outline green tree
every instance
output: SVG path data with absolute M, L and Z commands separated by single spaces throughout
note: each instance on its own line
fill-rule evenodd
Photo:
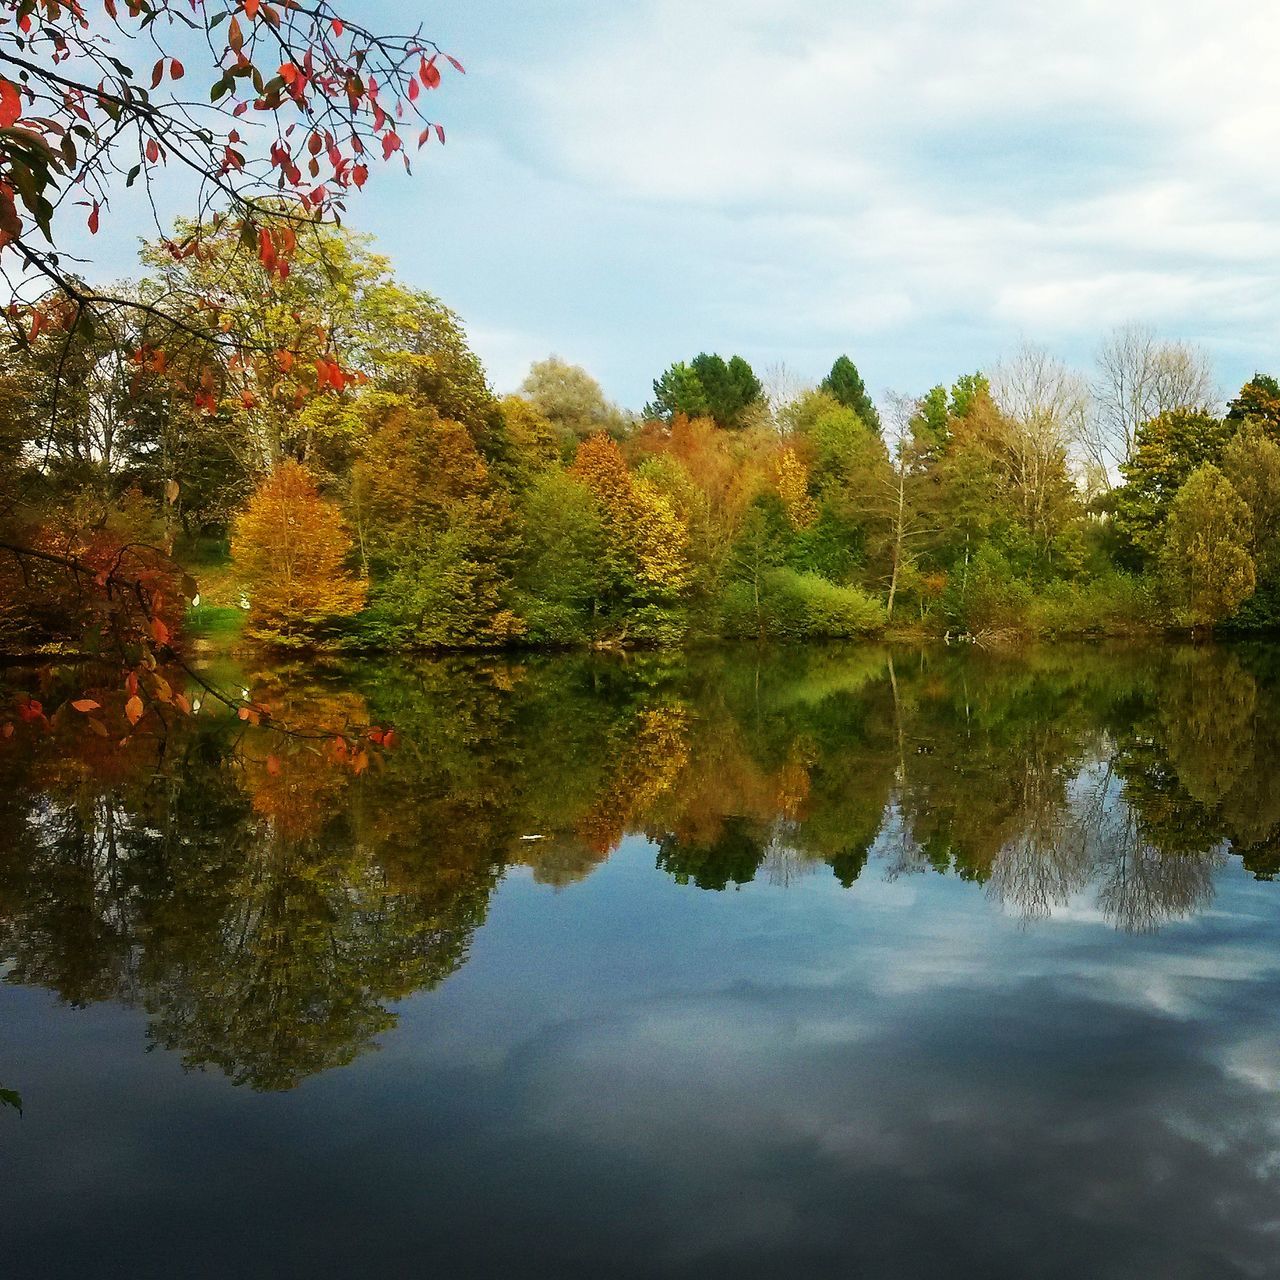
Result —
M 709 415 L 722 427 L 732 430 L 743 425 L 745 412 L 751 407 L 763 399 L 763 388 L 747 361 L 739 356 L 733 356 L 727 363 L 720 355 L 701 353 L 691 361 L 690 365 L 705 393 Z
M 679 414 L 691 419 L 710 416 L 710 401 L 706 390 L 694 369 L 687 363 L 679 362 L 670 366 L 653 384 L 654 399 L 644 407 L 644 416 L 648 419 L 670 423 Z
M 1222 472 L 1211 463 L 1203 464 L 1193 472 L 1171 502 L 1158 562 L 1177 621 L 1190 627 L 1212 626 L 1229 615 L 1255 590 L 1255 566 L 1249 547 L 1252 535 L 1249 508 Z

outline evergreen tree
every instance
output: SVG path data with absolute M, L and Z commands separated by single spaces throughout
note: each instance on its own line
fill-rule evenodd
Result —
M 710 406 L 707 393 L 697 374 L 688 363 L 679 362 L 672 365 L 653 383 L 654 398 L 643 410 L 645 419 L 668 422 L 678 415 L 694 418 L 709 416 Z
M 866 389 L 864 382 L 855 365 L 847 355 L 841 355 L 834 363 L 829 373 L 821 385 L 821 389 L 833 396 L 842 406 L 855 412 L 867 427 L 879 434 L 882 429 L 879 415 Z

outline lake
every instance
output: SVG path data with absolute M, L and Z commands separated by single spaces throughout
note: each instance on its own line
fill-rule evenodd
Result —
M 394 724 L 402 742 L 359 774 L 206 709 L 167 743 L 0 749 L 0 1085 L 20 1092 L 24 1110 L 0 1109 L 1 1251 L 6 1276 L 909 1277 L 1255 1277 L 1280 1271 L 1280 647 L 1059 647 L 1015 652 L 862 648 L 441 660 L 347 668 L 220 671 L 291 715 Z

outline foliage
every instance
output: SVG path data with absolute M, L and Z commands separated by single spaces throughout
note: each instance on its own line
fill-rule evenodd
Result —
M 826 639 L 851 639 L 876 633 L 883 628 L 885 620 L 883 606 L 855 587 L 839 587 L 816 574 L 799 572 L 784 566 L 766 569 L 760 576 L 758 594 L 753 583 L 738 580 L 729 584 L 722 602 L 723 632 L 732 637 L 765 639 L 787 643 Z
M 749 410 L 763 404 L 764 394 L 762 385 L 747 361 L 736 354 L 727 361 L 717 354 L 701 353 L 688 363 L 679 362 L 669 367 L 653 384 L 654 399 L 644 410 L 645 418 L 669 422 L 679 415 L 689 418 L 710 417 L 720 428 L 735 429 L 745 426 Z
M 367 588 L 345 568 L 353 548 L 337 507 L 319 496 L 313 479 L 303 466 L 291 460 L 280 463 L 259 487 L 235 525 L 231 552 L 250 602 L 247 631 L 256 639 L 275 645 L 295 647 L 313 644 L 332 630 L 338 619 L 355 614 L 364 603 Z
M 1230 615 L 1255 589 L 1255 564 L 1250 552 L 1251 522 L 1249 508 L 1220 470 L 1210 463 L 1204 463 L 1189 477 L 1172 502 L 1160 555 L 1161 570 L 1178 622 L 1190 626 L 1211 626 Z
M 607 400 L 599 383 L 584 369 L 554 355 L 533 364 L 521 387 L 521 394 L 543 417 L 564 442 L 574 442 L 601 431 L 619 438 L 626 434 L 627 422 L 621 411 Z
M 1178 490 L 1201 465 L 1220 462 L 1223 450 L 1235 432 L 1236 424 L 1224 422 L 1203 411 L 1173 410 L 1145 422 L 1138 428 L 1132 458 L 1120 468 L 1126 482 L 1114 498 L 1114 522 L 1125 549 L 1125 560 L 1140 567 L 1158 555 L 1162 539 L 1162 529 Z

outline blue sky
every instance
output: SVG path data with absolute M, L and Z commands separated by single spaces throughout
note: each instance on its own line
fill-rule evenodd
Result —
M 1084 0 L 1037 7 L 1013 0 L 807 0 L 638 0 L 609 6 L 580 0 L 489 0 L 433 6 L 360 2 L 371 24 L 401 30 L 417 22 L 467 65 L 468 76 L 449 78 L 435 105 L 450 144 L 425 154 L 412 179 L 387 167 L 352 207 L 351 223 L 373 232 L 406 281 L 432 290 L 461 313 L 499 391 L 514 388 L 531 360 L 553 352 L 589 367 L 620 402 L 638 408 L 661 367 L 704 349 L 743 353 L 759 367 L 783 359 L 796 373 L 817 379 L 841 350 L 853 355 L 872 390 L 916 391 L 997 358 L 1027 338 L 1084 367 L 1108 327 L 1134 319 L 1209 346 L 1225 391 L 1259 368 L 1280 369 L 1275 157 L 1280 124 L 1269 87 L 1280 58 L 1280 16 L 1268 0 L 1127 0 L 1123 6 Z

